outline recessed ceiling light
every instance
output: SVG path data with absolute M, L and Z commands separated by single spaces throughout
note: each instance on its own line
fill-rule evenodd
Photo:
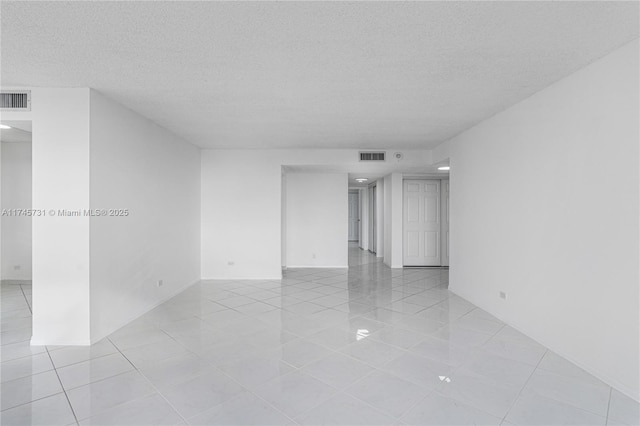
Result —
M 11 129 L 11 127 L 7 125 L 1 124 L 0 125 L 0 129 Z
M 439 168 L 438 166 L 438 170 L 444 171 L 448 171 L 450 170 L 450 166 L 440 166 Z
M 355 180 L 360 183 L 362 183 L 368 181 L 368 179 L 366 178 L 356 178 Z

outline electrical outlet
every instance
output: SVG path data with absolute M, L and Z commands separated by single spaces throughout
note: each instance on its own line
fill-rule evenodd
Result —
M 159 287 L 163 286 L 163 280 L 158 280 L 157 282 L 157 286 Z
M 499 291 L 499 294 L 500 298 L 506 300 L 506 293 L 501 291 L 500 293 Z
M 233 261 L 229 261 L 226 263 L 230 266 L 234 266 L 235 264 L 235 262 Z

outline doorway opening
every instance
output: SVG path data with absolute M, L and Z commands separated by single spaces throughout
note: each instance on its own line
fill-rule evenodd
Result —
M 349 190 L 348 197 L 348 242 L 359 243 L 360 241 L 360 224 L 361 220 L 360 215 L 360 197 L 359 190 Z
M 1 185 L 0 210 L 1 214 L 0 225 L 0 254 L 1 260 L 0 279 L 2 296 L 21 295 L 25 298 L 15 297 L 16 309 L 20 307 L 31 310 L 32 258 L 32 217 L 34 213 L 32 203 L 32 127 L 30 121 L 3 121 L 0 127 L 0 163 Z
M 382 262 L 382 257 L 376 256 L 377 242 L 377 210 L 382 207 L 377 205 L 376 190 L 376 180 L 372 184 L 356 187 L 350 186 L 349 191 L 348 213 L 349 231 L 348 241 L 349 267 L 355 267 Z

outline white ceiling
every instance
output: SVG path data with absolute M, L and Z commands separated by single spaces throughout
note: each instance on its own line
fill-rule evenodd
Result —
M 1 124 L 7 125 L 11 127 L 10 129 L 0 129 L 0 141 L 4 142 L 17 143 L 31 143 L 32 139 L 32 125 L 31 121 L 12 121 L 2 120 Z
M 638 36 L 638 2 L 162 2 L 3 2 L 1 6 L 1 82 L 3 86 L 37 86 L 92 87 L 202 147 L 239 148 L 430 148 L 584 66 Z

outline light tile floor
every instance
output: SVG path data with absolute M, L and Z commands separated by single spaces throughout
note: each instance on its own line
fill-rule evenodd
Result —
M 228 424 L 452 425 L 480 424 L 485 425 L 638 425 L 640 405 L 554 353 L 447 290 L 447 269 L 418 269 L 390 270 L 372 255 L 351 246 L 349 270 L 319 269 L 288 270 L 281 281 L 202 281 L 92 347 L 29 347 L 31 331 L 31 286 L 5 282 L 1 288 L 1 420 L 2 425 L 35 424 L 127 425 Z

